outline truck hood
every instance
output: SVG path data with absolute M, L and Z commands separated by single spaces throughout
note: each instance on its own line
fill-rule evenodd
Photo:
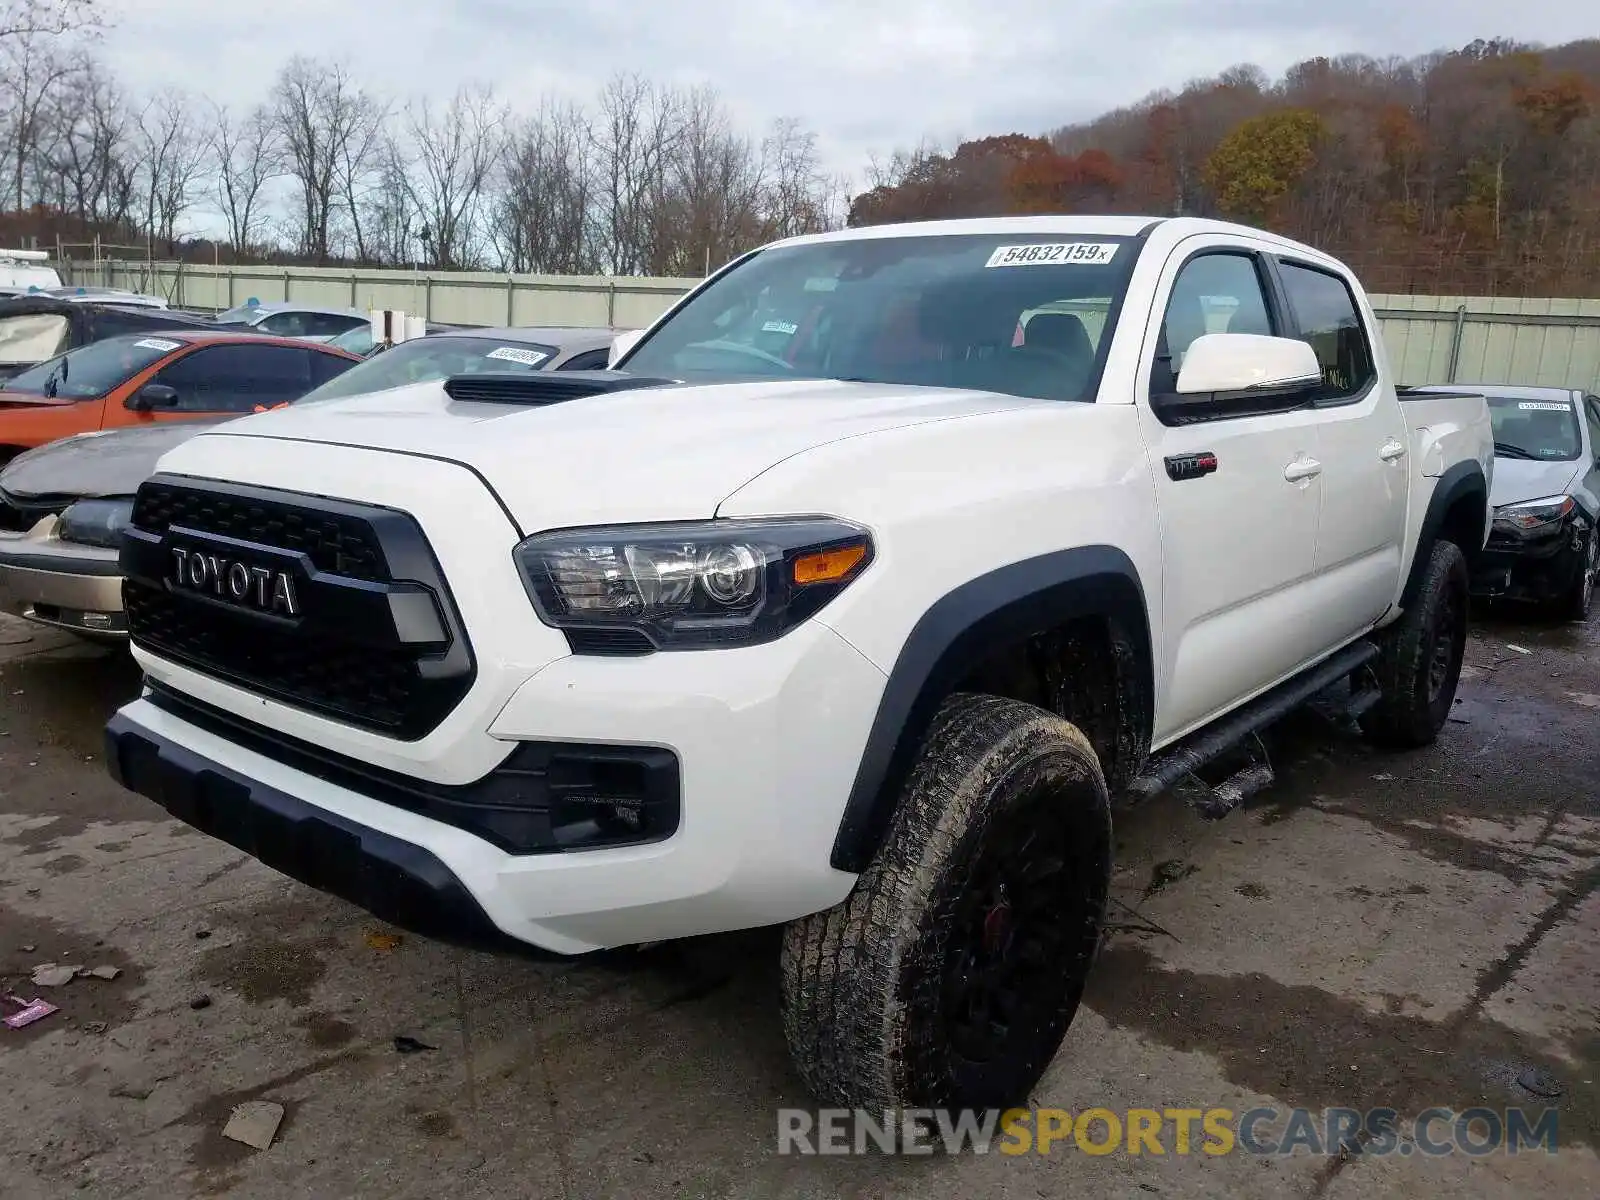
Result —
M 156 462 L 168 450 L 198 435 L 206 428 L 226 420 L 201 418 L 127 429 L 91 432 L 58 440 L 17 455 L 0 473 L 0 488 L 13 495 L 27 497 L 44 496 L 107 497 L 132 495 L 143 481 L 154 473 Z
M 347 399 L 305 403 L 229 422 L 217 435 L 336 443 L 461 462 L 483 477 L 526 530 L 569 522 L 580 511 L 585 522 L 710 518 L 724 499 L 773 464 L 830 441 L 917 424 L 1052 403 L 979 392 L 834 381 L 805 380 L 649 387 L 539 405 L 457 402 L 437 383 L 425 383 Z
M 1495 460 L 1490 502 L 1492 507 L 1565 494 L 1577 473 L 1580 463 L 1572 460 L 1538 461 L 1497 456 Z

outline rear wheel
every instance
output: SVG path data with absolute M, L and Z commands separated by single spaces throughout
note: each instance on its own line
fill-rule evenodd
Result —
M 1053 1058 L 1077 1009 L 1101 937 L 1111 864 L 1110 802 L 1099 761 L 1084 735 L 1073 725 L 1034 705 L 962 693 L 947 700 L 934 721 L 881 849 L 844 903 L 788 926 L 783 954 L 785 1032 L 799 1073 L 821 1102 L 878 1111 L 905 1108 L 1002 1107 L 1025 1098 Z
M 1469 575 L 1464 553 L 1453 542 L 1434 542 L 1415 599 L 1400 619 L 1384 632 L 1380 656 L 1374 666 L 1382 698 L 1360 720 L 1363 731 L 1374 743 L 1399 748 L 1418 747 L 1432 743 L 1448 718 L 1453 703 L 1463 661 L 1467 630 Z

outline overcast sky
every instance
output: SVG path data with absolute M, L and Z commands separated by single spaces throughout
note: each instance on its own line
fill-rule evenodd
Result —
M 1043 132 L 1244 61 L 1275 74 L 1307 56 L 1352 52 L 1411 55 L 1499 35 L 1549 44 L 1600 34 L 1591 0 L 1408 0 L 736 0 L 584 0 L 558 5 L 539 0 L 254 0 L 230 3 L 213 0 L 110 0 L 120 24 L 106 35 L 103 51 L 127 82 L 142 89 L 169 81 L 246 107 L 264 96 L 278 67 L 294 52 L 345 58 L 361 81 L 389 95 L 448 94 L 468 79 L 489 82 L 509 101 L 526 109 L 550 91 L 588 101 L 611 72 L 632 69 L 664 82 L 712 82 L 752 133 L 777 116 L 796 116 L 817 132 L 830 169 L 858 173 L 871 152 L 1001 132 Z

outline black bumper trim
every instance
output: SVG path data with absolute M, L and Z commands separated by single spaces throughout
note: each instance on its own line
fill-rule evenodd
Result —
M 498 930 L 459 878 L 429 851 L 337 815 L 244 776 L 148 730 L 119 712 L 105 726 L 109 773 L 124 787 L 151 799 L 181 821 L 248 854 L 272 868 L 312 888 L 339 897 L 406 931 L 440 941 L 473 948 L 542 953 Z
M 11 550 L 0 542 L 0 566 L 63 575 L 103 578 L 116 577 L 122 573 L 115 550 L 108 551 L 110 557 L 103 559 L 33 550 Z

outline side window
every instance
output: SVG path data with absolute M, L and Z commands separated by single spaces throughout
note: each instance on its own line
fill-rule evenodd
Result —
M 190 354 L 164 369 L 155 380 L 178 391 L 178 411 L 245 412 L 297 399 L 312 387 L 309 355 L 300 349 L 284 346 L 256 345 L 211 346 Z
M 559 370 L 600 370 L 605 368 L 609 353 L 608 349 L 601 349 L 575 355 L 560 366 Z
M 1350 400 L 1364 393 L 1377 377 L 1371 343 L 1347 283 L 1335 274 L 1293 263 L 1279 262 L 1280 274 L 1298 330 L 1298 336 L 1312 346 L 1322 367 L 1324 383 L 1320 401 Z
M 1203 253 L 1184 264 L 1174 282 L 1164 317 L 1151 380 L 1151 391 L 1158 394 L 1174 392 L 1184 356 L 1192 342 L 1204 334 L 1228 332 L 1271 335 L 1274 331 L 1255 258 L 1244 253 Z
M 307 323 L 307 314 L 289 311 L 272 314 L 259 323 L 257 327 L 260 331 L 280 336 L 291 337 L 305 336 L 308 332 Z
M 1591 455 L 1600 461 L 1600 396 L 1585 395 L 1585 411 L 1589 433 Z
M 306 313 L 304 317 L 305 336 L 335 337 L 359 325 L 367 323 L 349 317 L 330 314 Z

